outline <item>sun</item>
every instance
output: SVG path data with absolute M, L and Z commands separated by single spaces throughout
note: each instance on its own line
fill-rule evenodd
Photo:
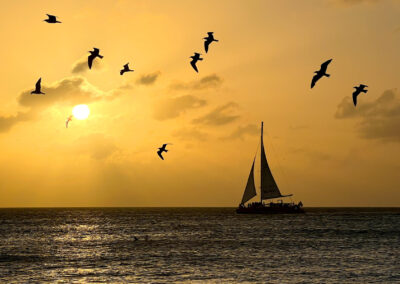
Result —
M 77 105 L 73 108 L 72 113 L 74 117 L 80 120 L 84 120 L 85 119 L 89 116 L 90 112 L 90 110 L 88 106 L 84 104 L 79 104 L 81 105 Z

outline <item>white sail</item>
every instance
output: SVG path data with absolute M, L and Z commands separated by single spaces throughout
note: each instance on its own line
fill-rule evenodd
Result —
M 247 184 L 243 195 L 241 204 L 243 204 L 245 203 L 256 195 L 256 190 L 254 180 L 254 160 L 251 169 L 250 174 L 248 178 Z
M 265 153 L 263 141 L 263 124 L 262 122 L 261 139 L 261 198 L 262 200 L 266 199 L 277 198 L 282 196 L 278 187 L 274 179 L 268 164 Z

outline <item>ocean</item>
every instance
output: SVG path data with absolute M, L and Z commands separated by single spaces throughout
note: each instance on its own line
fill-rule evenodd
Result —
M 262 283 L 400 283 L 400 208 L 306 208 L 307 213 L 296 215 L 236 215 L 233 208 L 42 208 L 38 209 L 0 209 L 0 283 L 11 283 L 53 282 L 62 283 Z

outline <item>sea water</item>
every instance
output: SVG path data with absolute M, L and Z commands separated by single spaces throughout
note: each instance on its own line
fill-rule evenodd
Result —
M 56 209 L 0 209 L 0 283 L 52 282 L 67 283 L 234 283 L 242 282 L 253 283 L 400 283 L 400 209 L 348 208 L 306 208 L 307 214 L 289 215 L 238 215 L 233 208 L 62 208 Z

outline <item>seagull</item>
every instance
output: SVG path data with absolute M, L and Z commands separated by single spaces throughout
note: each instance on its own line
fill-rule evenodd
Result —
M 48 17 L 48 19 L 43 20 L 46 21 L 48 23 L 61 23 L 59 20 L 58 22 L 56 16 L 48 14 L 46 14 Z
M 213 32 L 208 32 L 208 37 L 202 38 L 205 39 L 204 45 L 206 53 L 208 52 L 208 48 L 209 46 L 213 41 L 217 42 L 219 41 L 215 39 L 213 35 Z
M 88 56 L 88 63 L 89 69 L 91 69 L 93 61 L 96 57 L 98 57 L 102 59 L 103 57 L 103 56 L 99 54 L 99 49 L 97 48 L 93 48 L 93 51 L 88 51 L 92 54 Z
M 35 90 L 30 93 L 32 94 L 43 94 L 43 95 L 46 93 L 41 92 L 41 79 L 40 77 L 35 86 Z
M 329 77 L 331 75 L 326 73 L 328 65 L 329 65 L 332 60 L 331 58 L 330 60 L 328 60 L 322 64 L 321 63 L 321 67 L 319 71 L 315 71 L 316 75 L 315 74 L 312 80 L 311 87 L 312 88 L 313 88 L 318 80 L 324 76 Z
M 124 65 L 124 69 L 120 70 L 120 75 L 122 75 L 126 72 L 132 72 L 135 70 L 129 69 L 129 63 L 128 63 Z
M 72 122 L 72 115 L 71 115 L 67 118 L 66 123 L 66 128 L 68 128 L 68 125 L 71 120 Z
M 193 68 L 197 73 L 198 71 L 196 64 L 198 60 L 202 60 L 204 59 L 199 56 L 202 55 L 198 53 L 194 53 L 194 56 L 189 57 L 193 59 L 192 60 L 190 63 Z
M 365 87 L 369 87 L 368 86 L 361 84 L 358 86 L 352 87 L 356 89 L 353 93 L 353 100 L 355 107 L 357 104 L 357 97 L 360 93 L 364 92 L 362 93 L 367 93 L 368 90 L 365 89 Z
M 163 144 L 163 146 L 157 149 L 159 149 L 157 152 L 157 153 L 162 160 L 164 160 L 163 156 L 162 155 L 163 152 L 168 152 L 168 150 L 166 150 L 166 146 L 169 144 Z

